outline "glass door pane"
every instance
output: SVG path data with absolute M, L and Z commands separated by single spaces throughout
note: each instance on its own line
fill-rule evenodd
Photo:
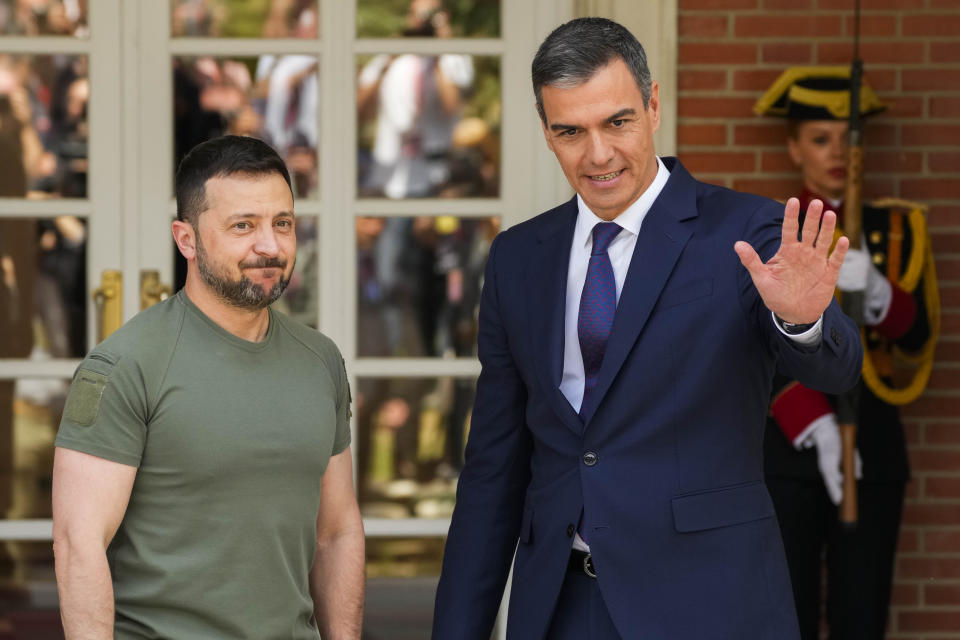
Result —
M 88 150 L 89 123 L 87 115 L 90 97 L 89 60 L 85 55 L 32 55 L 0 52 L 0 120 L 6 124 L 0 132 L 0 195 L 7 197 L 28 197 L 32 199 L 73 198 L 87 198 Z
M 490 243 L 499 230 L 499 218 L 480 217 L 474 218 L 447 216 L 389 217 L 360 216 L 356 218 L 357 276 L 357 355 L 363 357 L 476 357 L 476 322 L 482 278 Z
M 357 0 L 356 29 L 358 38 L 406 37 L 476 37 L 495 38 L 500 35 L 500 0 L 461 0 L 457 2 L 445 2 L 441 0 Z
M 49 218 L 0 218 L 0 310 L 0 358 L 27 358 L 40 361 L 55 358 L 81 358 L 87 352 L 87 287 L 86 254 L 88 229 L 86 219 L 75 216 L 66 215 Z
M 415 198 L 495 198 L 500 194 L 501 102 L 500 59 L 496 57 L 448 53 L 437 56 L 402 53 L 357 57 L 357 193 L 358 197 Z
M 87 38 L 89 34 L 87 18 L 87 3 L 83 0 L 34 0 L 27 2 L 20 0 L 1 0 L 0 5 L 0 35 L 23 36 L 72 36 L 78 38 Z
M 170 0 L 171 33 L 175 37 L 212 37 L 316 38 L 319 26 L 318 0 Z

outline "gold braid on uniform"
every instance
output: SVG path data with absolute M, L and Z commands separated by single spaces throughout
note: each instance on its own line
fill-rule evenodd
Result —
M 909 210 L 908 220 L 911 229 L 913 245 L 907 266 L 897 283 L 900 288 L 912 294 L 923 277 L 923 293 L 930 331 L 929 339 L 917 353 L 908 354 L 894 346 L 898 357 L 917 366 L 910 384 L 903 388 L 896 388 L 885 383 L 875 367 L 867 341 L 865 330 L 861 329 L 861 338 L 864 349 L 862 377 L 866 385 L 879 398 L 890 405 L 904 405 L 916 400 L 926 387 L 933 366 L 935 346 L 940 332 L 940 302 L 936 279 L 935 267 L 931 244 L 928 238 L 924 209 L 912 203 L 895 199 L 884 199 L 870 204 L 879 208 L 903 208 Z

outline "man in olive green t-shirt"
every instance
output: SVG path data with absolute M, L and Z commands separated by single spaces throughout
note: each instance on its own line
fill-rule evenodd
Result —
M 364 587 L 364 535 L 352 484 L 349 387 L 340 352 L 330 339 L 268 308 L 288 283 L 296 251 L 291 181 L 282 160 L 264 142 L 229 135 L 197 146 L 183 161 L 177 174 L 178 217 L 172 233 L 189 266 L 184 290 L 137 316 L 89 353 L 76 372 L 58 435 L 54 469 L 54 541 L 61 612 L 67 640 L 164 638 L 174 640 L 261 639 L 359 639 Z

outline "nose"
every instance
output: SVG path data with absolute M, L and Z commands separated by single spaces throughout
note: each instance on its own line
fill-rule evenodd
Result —
M 270 225 L 262 225 L 258 231 L 253 249 L 256 254 L 266 257 L 274 257 L 278 255 L 279 251 L 279 245 L 274 228 Z
M 836 157 L 845 158 L 847 150 L 847 141 L 845 136 L 838 136 L 833 139 L 830 150 L 832 156 Z
M 601 168 L 607 166 L 614 157 L 614 150 L 601 132 L 592 132 L 588 139 L 589 147 L 587 151 L 587 158 L 593 166 Z

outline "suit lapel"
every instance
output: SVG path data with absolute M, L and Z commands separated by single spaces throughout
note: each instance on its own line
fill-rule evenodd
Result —
M 647 322 L 661 292 L 693 231 L 691 220 L 697 216 L 696 201 L 696 183 L 679 163 L 672 159 L 664 159 L 671 171 L 670 179 L 643 221 L 621 294 L 596 387 L 582 411 L 584 422 L 588 424 L 621 368 Z
M 583 423 L 559 389 L 562 376 L 564 352 L 564 328 L 567 278 L 570 251 L 577 215 L 576 197 L 560 207 L 556 214 L 537 235 L 537 244 L 531 249 L 526 274 L 527 303 L 534 348 L 535 367 L 541 385 L 558 417 L 572 430 L 578 434 L 582 431 Z

